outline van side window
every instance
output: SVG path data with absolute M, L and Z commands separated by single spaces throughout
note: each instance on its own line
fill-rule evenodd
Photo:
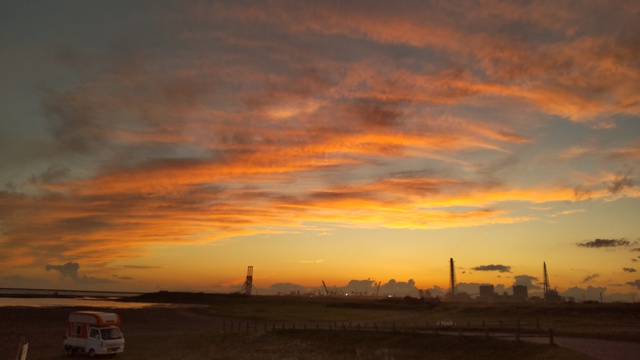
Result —
M 100 338 L 99 333 L 100 332 L 96 329 L 92 328 L 90 332 L 90 337 L 93 338 L 98 339 Z

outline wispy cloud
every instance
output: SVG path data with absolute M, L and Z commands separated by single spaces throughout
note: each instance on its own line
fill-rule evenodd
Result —
M 301 260 L 297 261 L 300 263 L 307 264 L 314 264 L 323 263 L 324 261 L 324 259 L 317 259 L 315 260 Z

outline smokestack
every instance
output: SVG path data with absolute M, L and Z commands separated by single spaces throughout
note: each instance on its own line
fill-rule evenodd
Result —
M 455 289 L 456 285 L 455 274 L 454 262 L 453 258 L 450 258 L 450 281 L 451 295 L 454 296 L 455 294 Z

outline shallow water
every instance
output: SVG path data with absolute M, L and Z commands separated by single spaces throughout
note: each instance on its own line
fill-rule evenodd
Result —
M 122 302 L 110 300 L 83 298 L 0 298 L 0 307 L 13 307 L 17 306 L 26 307 L 85 307 L 108 308 L 140 308 L 156 306 L 166 306 L 166 304 L 127 302 Z

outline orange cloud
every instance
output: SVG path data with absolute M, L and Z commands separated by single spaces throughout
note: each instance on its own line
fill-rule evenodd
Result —
M 155 16 L 159 24 L 174 26 L 162 40 L 162 57 L 144 47 L 93 59 L 87 54 L 78 81 L 45 95 L 46 120 L 52 132 L 50 157 L 33 167 L 14 191 L 0 192 L 2 267 L 36 265 L 81 259 L 97 263 L 134 257 L 156 244 L 200 243 L 238 236 L 311 230 L 310 222 L 328 224 L 323 232 L 339 226 L 431 229 L 533 221 L 537 216 L 513 210 L 511 203 L 538 204 L 639 195 L 630 174 L 620 175 L 611 170 L 562 172 L 567 179 L 552 185 L 533 169 L 527 186 L 496 177 L 495 163 L 517 162 L 521 152 L 539 152 L 544 127 L 560 118 L 614 128 L 616 121 L 610 114 L 640 114 L 637 32 L 626 34 L 637 27 L 638 6 L 607 4 L 625 25 L 597 30 L 588 26 L 603 4 L 593 3 L 576 8 L 546 1 L 525 5 L 492 1 L 493 6 L 443 3 L 417 10 L 423 4 L 378 2 L 364 8 L 360 3 L 270 2 L 253 4 L 221 2 L 189 5 L 183 10 Z M 638 144 L 622 144 L 610 150 L 572 143 L 557 158 L 563 161 L 604 157 L 622 165 L 639 159 Z

